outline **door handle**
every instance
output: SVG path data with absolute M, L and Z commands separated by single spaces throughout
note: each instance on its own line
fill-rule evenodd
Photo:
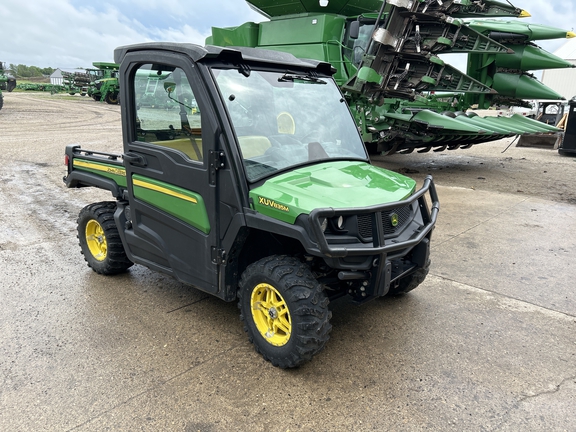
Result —
M 147 162 L 144 156 L 135 153 L 129 152 L 122 155 L 123 159 L 128 163 L 132 165 L 141 167 L 145 167 L 147 166 Z

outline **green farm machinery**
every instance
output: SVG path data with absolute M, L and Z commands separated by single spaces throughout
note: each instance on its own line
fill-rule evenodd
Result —
M 5 64 L 2 62 L 0 62 L 0 90 L 5 90 L 9 92 L 13 91 L 17 84 L 16 80 L 13 76 L 6 72 Z
M 91 84 L 88 90 L 88 94 L 96 101 L 104 101 L 109 104 L 118 104 L 119 87 L 118 74 L 119 65 L 115 63 L 99 62 L 94 62 L 93 65 L 96 69 L 90 69 L 86 72 L 92 77 Z
M 272 0 L 247 0 L 251 7 L 270 20 L 259 23 L 249 22 L 233 28 L 212 28 L 212 35 L 205 40 L 208 45 L 254 47 L 288 52 L 298 57 L 330 62 L 336 70 L 335 77 L 350 107 L 364 140 L 372 152 L 385 154 L 435 151 L 452 150 L 507 137 L 530 134 L 555 135 L 560 129 L 520 115 L 506 117 L 478 115 L 473 109 L 485 110 L 497 106 L 524 106 L 527 100 L 563 100 L 562 96 L 538 81 L 529 71 L 573 67 L 570 63 L 538 47 L 535 41 L 575 37 L 575 33 L 546 26 L 524 23 L 518 19 L 531 15 L 507 1 L 484 0 L 303 0 L 282 3 Z M 463 73 L 440 58 L 442 54 L 467 54 L 467 72 Z
M 74 71 L 76 72 L 62 71 L 63 81 L 63 85 L 65 89 L 70 95 L 74 95 L 78 93 L 82 96 L 87 96 L 91 82 L 91 76 L 85 71 Z
M 15 78 L 9 74 L 5 73 L 5 64 L 2 62 L 0 62 L 0 110 L 3 106 L 3 97 L 2 90 L 9 91 L 7 92 L 12 92 L 15 87 L 17 83 Z
M 118 65 L 114 63 L 100 62 L 93 62 L 94 68 L 90 68 L 82 71 L 70 72 L 63 72 L 63 83 L 66 91 L 72 95 L 78 93 L 83 96 L 88 96 L 97 101 L 104 101 L 110 104 L 118 104 L 119 87 L 117 75 L 118 73 Z
M 68 88 L 62 85 L 46 83 L 20 83 L 15 87 L 19 90 L 28 91 L 32 91 L 49 92 L 52 94 L 61 92 L 66 90 Z

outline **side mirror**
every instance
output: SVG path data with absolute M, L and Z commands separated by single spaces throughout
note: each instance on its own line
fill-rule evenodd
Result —
M 350 23 L 349 36 L 352 39 L 358 39 L 360 30 L 360 22 L 358 21 L 354 21 Z
M 176 84 L 173 82 L 164 82 L 164 87 L 165 91 L 169 94 L 173 93 L 175 90 Z

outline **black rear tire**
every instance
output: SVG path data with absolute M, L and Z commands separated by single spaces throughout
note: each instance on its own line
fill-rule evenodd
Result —
M 86 206 L 80 212 L 77 222 L 78 237 L 81 251 L 89 267 L 99 274 L 108 275 L 118 274 L 124 272 L 133 265 L 126 255 L 119 233 L 114 220 L 114 213 L 116 209 L 116 202 L 101 202 Z
M 286 256 L 270 256 L 248 266 L 241 276 L 238 295 L 239 299 L 240 317 L 244 324 L 244 329 L 255 348 L 265 359 L 280 368 L 293 368 L 311 360 L 313 356 L 322 350 L 329 338 L 331 313 L 328 309 L 329 301 L 318 282 L 308 267 L 295 258 Z

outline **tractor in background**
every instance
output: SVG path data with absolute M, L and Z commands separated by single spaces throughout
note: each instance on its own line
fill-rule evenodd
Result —
M 11 93 L 17 85 L 16 80 L 12 75 L 6 73 L 5 63 L 0 62 L 0 110 L 3 106 L 3 99 L 2 90 L 5 90 Z
M 91 69 L 87 71 L 92 78 L 90 86 L 87 94 L 97 101 L 103 101 L 109 104 L 118 104 L 119 100 L 119 86 L 118 75 L 119 65 L 115 63 L 99 62 L 94 62 L 93 65 L 96 69 Z

